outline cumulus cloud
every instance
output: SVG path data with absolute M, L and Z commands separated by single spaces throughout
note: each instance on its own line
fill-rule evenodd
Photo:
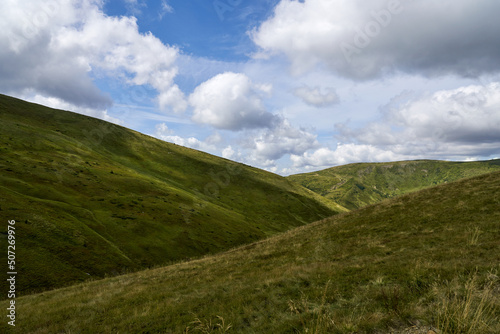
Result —
M 222 157 L 228 159 L 233 159 L 233 156 L 234 158 L 236 152 L 235 151 L 232 147 L 233 146 L 228 146 L 222 150 Z
M 407 140 L 437 139 L 442 142 L 449 143 L 469 143 L 473 144 L 493 142 L 500 143 L 500 90 L 500 83 L 496 82 L 485 85 L 473 85 L 450 90 L 444 90 L 411 99 L 402 103 L 391 103 L 385 107 L 385 114 L 383 123 L 377 122 L 371 124 L 360 133 L 355 135 L 356 139 L 362 142 L 374 142 L 391 144 L 401 141 L 401 137 Z M 389 131 L 389 127 L 402 129 L 399 131 Z M 381 132 L 387 135 L 381 136 Z M 381 138 L 380 142 L 377 138 Z
M 320 147 L 315 135 L 303 129 L 294 127 L 285 119 L 281 119 L 273 128 L 262 131 L 258 134 L 253 134 L 248 141 L 247 145 L 250 150 L 249 160 L 268 167 L 272 165 L 279 159 L 286 155 L 291 154 L 299 155 L 311 149 Z
M 18 94 L 28 90 L 60 99 L 77 106 L 100 109 L 108 107 L 112 104 L 111 98 L 102 92 L 93 82 L 96 77 L 112 75 L 131 85 L 150 85 L 159 92 L 159 102 L 162 107 L 171 106 L 177 111 L 185 109 L 186 105 L 183 95 L 173 81 L 178 71 L 174 65 L 178 52 L 177 48 L 165 45 L 150 33 L 141 34 L 138 29 L 136 19 L 132 17 L 109 17 L 101 11 L 102 1 L 96 0 L 75 0 L 71 1 L 53 0 L 45 2 L 27 0 L 25 1 L 4 1 L 0 5 L 0 91 Z
M 58 98 L 50 97 L 46 97 L 38 94 L 29 98 L 28 101 L 36 103 L 53 108 L 58 109 L 70 111 L 97 118 L 110 122 L 117 124 L 123 124 L 122 120 L 112 117 L 108 115 L 107 110 L 82 107 L 74 105 Z
M 372 145 L 367 145 L 350 143 L 348 144 L 339 144 L 335 150 L 323 147 L 316 150 L 311 153 L 307 152 L 301 155 L 292 155 L 291 160 L 295 168 L 311 167 L 324 168 L 338 165 L 342 165 L 355 162 L 377 162 L 403 160 L 406 156 L 382 149 Z
M 342 142 L 334 149 L 322 147 L 299 154 L 292 154 L 290 158 L 293 164 L 292 170 L 323 168 L 357 162 L 378 162 L 402 160 L 424 159 L 472 160 L 498 157 L 500 150 L 500 83 L 493 83 L 486 85 L 473 85 L 416 96 L 406 93 L 396 97 L 387 105 L 383 107 L 383 118 L 360 128 L 351 128 L 345 124 L 337 125 L 338 137 Z
M 236 131 L 244 129 L 264 128 L 271 127 L 276 118 L 275 116 L 267 111 L 264 106 L 261 93 L 268 93 L 270 86 L 254 84 L 246 75 L 241 73 L 225 72 L 214 77 L 199 85 L 189 97 L 189 103 L 194 108 L 192 120 L 196 122 L 210 125 L 216 128 Z
M 403 100 L 396 98 L 384 108 L 383 118 L 360 129 L 352 129 L 342 124 L 338 128 L 341 140 L 354 142 L 364 145 L 372 145 L 408 158 L 421 157 L 433 157 L 437 158 L 460 159 L 478 157 L 488 157 L 498 153 L 500 148 L 500 95 L 500 83 L 493 83 L 486 85 L 472 85 L 450 90 L 443 90 L 422 96 L 406 97 Z
M 340 101 L 335 89 L 331 88 L 327 88 L 323 94 L 319 87 L 312 88 L 307 86 L 303 86 L 298 88 L 293 91 L 294 95 L 300 98 L 307 104 L 316 107 L 325 107 L 330 106 L 336 104 Z
M 260 55 L 284 54 L 291 60 L 293 73 L 302 73 L 319 64 L 324 65 L 336 74 L 355 79 L 368 79 L 384 75 L 388 72 L 401 71 L 409 73 L 416 73 L 432 76 L 452 73 L 468 77 L 476 77 L 485 73 L 498 72 L 500 61 L 500 46 L 497 35 L 500 30 L 500 22 L 497 18 L 497 14 L 500 10 L 500 2 L 487 0 L 470 1 L 466 0 L 419 1 L 399 0 L 348 1 L 344 0 L 309 0 L 301 1 L 281 0 L 274 10 L 274 15 L 251 32 L 251 36 L 255 44 L 261 48 Z
M 173 134 L 174 132 L 173 130 L 169 129 L 167 125 L 164 123 L 160 123 L 155 126 L 155 135 L 156 137 L 161 139 Z
M 204 151 L 214 151 L 216 148 L 214 144 L 210 143 L 210 139 L 207 141 L 202 141 L 194 137 L 190 137 L 186 138 L 176 135 L 174 135 L 174 131 L 168 128 L 168 126 L 164 123 L 156 124 L 154 137 L 164 141 L 191 148 Z
M 157 99 L 159 104 L 160 109 L 164 110 L 170 107 L 175 113 L 179 113 L 185 111 L 188 105 L 184 94 L 177 85 L 173 84 L 168 85 L 168 82 L 164 82 L 164 88 L 163 85 L 156 85 L 160 92 Z

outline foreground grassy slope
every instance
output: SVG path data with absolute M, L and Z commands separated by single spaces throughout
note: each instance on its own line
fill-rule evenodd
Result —
M 330 203 L 314 193 L 280 176 L 197 151 L 164 142 L 100 120 L 65 111 L 56 110 L 0 95 L 0 213 L 3 221 L 0 230 L 0 248 L 6 249 L 7 220 L 16 220 L 18 255 L 17 271 L 24 273 L 19 276 L 18 292 L 28 292 L 60 286 L 91 278 L 120 273 L 215 252 L 253 241 L 332 215 L 343 208 Z M 1 287 L 4 292 L 6 281 L 2 280 Z
M 289 179 L 300 184 L 309 189 L 352 210 L 366 205 L 375 203 L 387 198 L 390 198 L 440 184 L 455 181 L 463 178 L 475 176 L 500 170 L 500 160 L 472 162 L 455 162 L 424 160 L 408 161 L 385 163 L 358 163 L 335 167 L 320 171 L 289 176 Z
M 500 333 L 500 289 L 500 173 L 497 172 L 420 191 L 317 222 L 256 243 L 202 259 L 84 284 L 17 299 L 18 316 L 16 329 L 21 333 L 349 333 L 394 333 L 390 329 L 401 329 L 417 326 L 423 330 L 431 326 L 445 333 Z M 0 307 L 5 309 L 7 302 L 1 302 Z

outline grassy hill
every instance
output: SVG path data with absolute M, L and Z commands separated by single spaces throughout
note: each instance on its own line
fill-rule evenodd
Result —
M 455 181 L 463 178 L 475 176 L 494 171 L 500 170 L 500 160 L 472 162 L 456 162 L 422 160 L 418 161 L 408 161 L 385 163 L 358 163 L 335 167 L 316 172 L 293 175 L 287 178 L 325 197 L 338 203 L 351 210 L 386 199 L 440 184 Z
M 422 190 L 298 228 L 271 238 L 215 255 L 196 260 L 93 282 L 88 282 L 67 288 L 24 297 L 17 299 L 18 315 L 16 329 L 21 333 L 424 333 L 430 328 L 442 333 L 499 333 L 500 303 L 500 171 Z M 7 304 L 3 300 L 0 307 L 5 309 Z
M 57 287 L 84 280 L 122 273 L 216 252 L 254 241 L 334 214 L 345 209 L 280 176 L 197 151 L 161 141 L 107 122 L 66 111 L 56 110 L 0 95 L 0 214 L 3 221 L 0 228 L 0 248 L 7 249 L 7 220 L 15 220 L 17 232 L 17 271 L 22 273 L 18 279 L 18 292 L 31 292 Z M 1 288 L 5 292 L 6 282 L 2 280 Z M 2 252 L 2 259 L 6 258 L 6 252 Z

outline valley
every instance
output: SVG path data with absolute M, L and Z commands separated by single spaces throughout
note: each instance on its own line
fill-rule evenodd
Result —
M 0 248 L 8 249 L 8 224 L 15 226 L 16 254 L 16 332 L 26 333 L 406 333 L 408 328 L 456 333 L 499 333 L 498 320 L 500 316 L 499 281 L 500 161 L 456 162 L 422 160 L 398 162 L 353 164 L 286 177 L 170 143 L 107 122 L 66 111 L 53 109 L 0 95 L 0 212 L 5 222 L 1 231 Z M 9 291 L 8 281 L 2 282 L 2 291 Z M 10 301 L 3 299 L 0 307 L 7 309 Z

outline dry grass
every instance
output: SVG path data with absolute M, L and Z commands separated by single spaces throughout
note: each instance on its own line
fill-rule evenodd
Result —
M 219 334 L 228 333 L 232 328 L 231 324 L 226 324 L 224 318 L 220 316 L 216 316 L 216 319 L 206 319 L 200 320 L 198 317 L 184 330 L 183 334 L 193 333 L 212 334 Z
M 480 228 L 476 226 L 472 229 L 470 229 L 469 233 L 469 237 L 467 241 L 467 244 L 470 246 L 477 246 L 479 243 L 479 237 L 481 236 L 482 232 Z
M 498 277 L 490 274 L 489 279 L 486 283 L 480 284 L 477 274 L 474 274 L 463 283 L 456 279 L 445 286 L 445 288 L 439 287 L 433 288 L 438 299 L 436 313 L 437 313 L 436 326 L 444 334 L 471 334 L 498 333 L 499 329 L 498 321 L 496 309 L 500 306 L 495 295 L 495 288 L 498 284 Z

